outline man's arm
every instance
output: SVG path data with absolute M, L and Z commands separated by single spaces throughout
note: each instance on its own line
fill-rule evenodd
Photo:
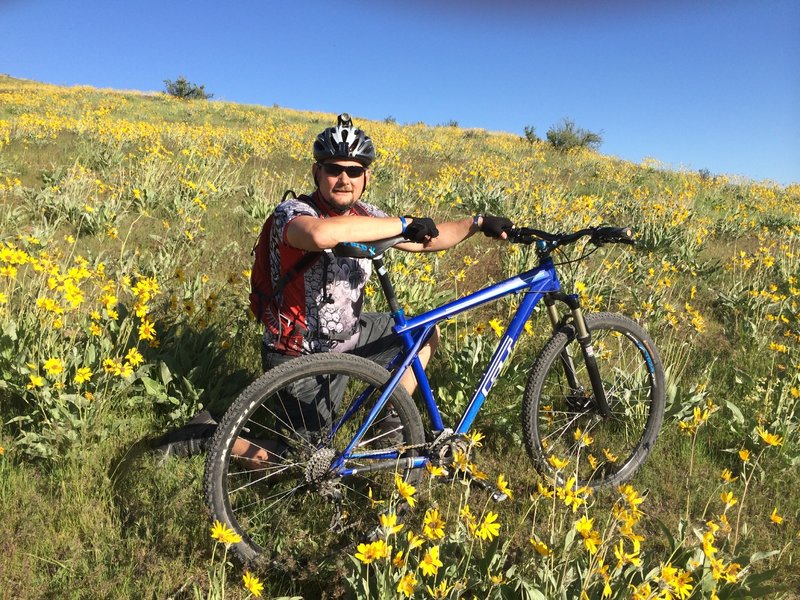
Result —
M 333 217 L 322 219 L 315 217 L 303 215 L 296 217 L 288 223 L 286 230 L 286 239 L 291 246 L 309 251 L 319 251 L 335 247 L 339 242 L 368 242 L 393 237 L 401 234 L 403 227 L 401 219 L 397 217 L 377 217 L 350 215 Z
M 439 231 L 439 235 L 425 243 L 417 243 L 409 242 L 397 245 L 396 247 L 403 250 L 414 252 L 429 252 L 445 250 L 453 247 L 480 231 L 479 227 L 473 226 L 473 216 L 459 220 L 440 223 L 435 224 Z M 479 217 L 479 226 L 480 222 L 481 217 Z
M 310 251 L 318 251 L 334 247 L 341 242 L 368 242 L 400 235 L 403 229 L 403 221 L 398 217 L 377 217 L 349 215 L 324 219 L 302 215 L 292 220 L 287 226 L 286 235 L 288 243 L 297 248 Z M 400 249 L 413 252 L 429 252 L 445 250 L 453 247 L 480 231 L 483 224 L 482 215 L 475 226 L 473 217 L 436 224 L 439 235 L 424 243 L 406 242 L 395 246 Z M 406 226 L 414 222 L 412 217 L 405 217 Z M 499 239 L 507 239 L 506 233 L 502 233 Z

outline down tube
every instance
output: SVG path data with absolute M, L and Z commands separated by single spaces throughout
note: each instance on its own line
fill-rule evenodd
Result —
M 467 433 L 471 427 L 476 416 L 500 373 L 504 364 L 511 354 L 516 343 L 534 307 L 542 297 L 544 293 L 531 291 L 526 293 L 521 304 L 503 336 L 490 361 L 476 391 L 455 431 L 457 433 Z

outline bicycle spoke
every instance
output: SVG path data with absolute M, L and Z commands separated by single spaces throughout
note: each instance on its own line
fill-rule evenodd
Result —
M 408 480 L 414 480 L 420 472 L 400 467 L 399 457 L 408 452 L 404 448 L 421 446 L 424 442 L 421 420 L 406 390 L 395 390 L 382 411 L 356 444 L 361 455 L 345 461 L 343 467 L 357 471 L 346 478 L 338 474 L 341 454 L 362 427 L 390 374 L 364 358 L 318 355 L 298 359 L 264 377 L 264 384 L 239 399 L 231 410 L 247 411 L 243 417 L 230 419 L 231 430 L 217 437 L 230 445 L 243 438 L 250 443 L 249 451 L 228 452 L 224 461 L 219 459 L 221 450 L 213 449 L 208 464 L 227 466 L 211 473 L 217 478 L 214 489 L 221 489 L 225 494 L 211 497 L 217 510 L 225 514 L 228 521 L 247 534 L 245 549 L 250 555 L 265 553 L 275 558 L 282 555 L 295 561 L 308 560 L 322 548 L 334 549 L 342 538 L 351 543 L 353 536 L 342 536 L 344 529 L 365 533 L 377 526 L 381 500 L 388 499 L 394 490 L 396 473 Z M 279 452 L 273 447 L 282 444 Z

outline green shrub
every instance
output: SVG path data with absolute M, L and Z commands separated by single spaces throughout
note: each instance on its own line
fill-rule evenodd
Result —
M 565 118 L 562 123 L 551 127 L 547 132 L 547 139 L 553 147 L 562 152 L 566 152 L 574 148 L 586 148 L 597 149 L 602 143 L 602 135 L 577 127 L 571 119 Z
M 168 95 L 183 99 L 202 99 L 204 100 L 213 98 L 213 94 L 206 92 L 203 85 L 197 85 L 188 81 L 185 77 L 181 75 L 175 81 L 169 80 L 164 80 L 165 86 L 164 92 Z

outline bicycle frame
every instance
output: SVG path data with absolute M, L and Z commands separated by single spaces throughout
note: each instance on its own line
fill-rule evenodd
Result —
M 387 459 L 387 466 L 373 465 L 368 470 L 393 467 L 397 462 L 399 453 L 383 451 L 354 452 L 357 445 L 383 409 L 402 376 L 410 366 L 413 370 L 433 428 L 437 432 L 444 431 L 444 425 L 427 376 L 418 356 L 418 352 L 435 326 L 440 322 L 482 305 L 516 293 L 525 293 L 524 297 L 499 342 L 464 413 L 452 434 L 464 434 L 468 432 L 520 336 L 528 319 L 536 306 L 545 294 L 558 292 L 562 289 L 552 260 L 549 256 L 543 258 L 539 265 L 523 273 L 487 287 L 407 320 L 403 311 L 394 299 L 394 293 L 381 257 L 377 256 L 373 260 L 396 324 L 394 330 L 402 338 L 405 348 L 387 366 L 393 374 L 353 439 L 332 466 L 344 477 L 366 469 L 350 469 L 342 467 L 348 459 L 358 458 Z M 358 409 L 371 390 L 366 390 L 333 427 L 334 432 Z M 429 461 L 427 455 L 402 459 L 406 468 L 421 468 Z

